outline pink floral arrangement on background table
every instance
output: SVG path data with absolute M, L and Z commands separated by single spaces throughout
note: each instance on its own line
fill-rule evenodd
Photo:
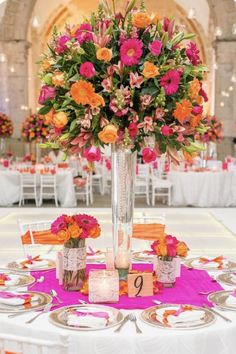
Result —
M 51 226 L 51 233 L 56 235 L 58 241 L 64 243 L 63 254 L 63 288 L 69 291 L 78 290 L 82 287 L 85 280 L 86 260 L 86 253 L 85 240 L 88 238 L 96 238 L 100 236 L 101 230 L 99 225 L 97 219 L 92 216 L 84 214 L 78 214 L 72 216 L 62 215 L 53 222 Z
M 134 188 L 136 157 L 137 151 L 142 151 L 143 161 L 149 163 L 154 162 L 158 154 L 165 153 L 176 163 L 180 162 L 179 151 L 191 154 L 202 149 L 202 145 L 195 142 L 195 133 L 205 133 L 208 127 L 203 118 L 204 104 L 208 99 L 203 87 L 204 76 L 207 71 L 206 66 L 202 63 L 197 45 L 191 40 L 195 34 L 185 34 L 181 26 L 175 25 L 174 19 L 165 17 L 161 19 L 157 14 L 150 15 L 145 7 L 144 1 L 140 1 L 140 7 L 136 0 L 128 1 L 123 9 L 118 8 L 115 0 L 110 4 L 106 1 L 99 2 L 98 12 L 92 14 L 79 25 L 66 27 L 63 33 L 59 33 L 55 29 L 49 44 L 49 52 L 42 54 L 40 76 L 43 84 L 39 96 L 39 102 L 42 106 L 39 112 L 50 126 L 49 140 L 41 146 L 62 149 L 66 154 L 81 153 L 92 162 L 100 159 L 100 147 L 112 144 L 112 193 L 113 231 L 115 255 L 118 265 L 120 251 L 127 254 L 126 269 L 121 269 L 120 273 L 127 273 L 130 258 L 134 197 Z

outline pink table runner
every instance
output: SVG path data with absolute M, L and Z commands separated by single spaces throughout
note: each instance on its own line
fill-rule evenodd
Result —
M 206 271 L 200 270 L 190 270 L 183 266 L 181 268 L 181 277 L 176 280 L 175 288 L 164 288 L 157 294 L 153 296 L 145 297 L 130 298 L 126 295 L 120 296 L 119 302 L 110 304 L 110 306 L 120 309 L 144 309 L 155 305 L 152 300 L 159 300 L 164 303 L 188 304 L 200 306 L 207 304 L 213 306 L 207 300 L 207 296 L 198 294 L 199 291 L 218 291 L 224 289 L 216 282 L 212 282 L 211 278 Z M 46 280 L 42 283 L 37 283 L 29 289 L 48 293 L 52 288 L 57 292 L 59 297 L 63 300 L 63 304 L 59 306 L 64 306 L 78 304 L 78 299 L 88 302 L 88 297 L 78 292 L 68 292 L 63 290 L 61 286 L 59 286 L 58 281 L 55 277 L 55 270 L 54 270 L 45 274 L 43 272 L 33 272 L 33 275 L 37 278 L 44 275 Z M 145 271 L 145 270 L 152 271 L 154 265 L 150 264 L 134 264 L 133 269 Z M 102 269 L 106 266 L 103 265 L 87 264 L 87 273 L 91 269 Z

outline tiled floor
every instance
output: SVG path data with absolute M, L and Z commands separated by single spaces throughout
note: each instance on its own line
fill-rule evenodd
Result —
M 157 208 L 147 209 L 135 208 L 135 217 L 142 217 L 145 212 L 145 216 L 156 216 L 165 213 L 166 219 L 166 232 L 175 235 L 186 242 L 190 248 L 192 253 L 197 254 L 215 256 L 222 254 L 236 260 L 236 208 L 214 209 L 184 208 Z M 7 260 L 11 260 L 22 255 L 22 247 L 20 241 L 17 221 L 20 219 L 23 221 L 44 220 L 51 220 L 63 213 L 74 213 L 83 212 L 90 213 L 96 217 L 101 224 L 103 233 L 101 237 L 96 240 L 92 240 L 91 244 L 93 247 L 102 248 L 111 247 L 112 243 L 111 222 L 111 209 L 105 208 L 83 209 L 85 208 L 69 209 L 43 208 L 0 208 L 0 240 L 1 244 L 0 253 L 0 258 L 1 264 Z M 134 248 L 148 247 L 148 243 L 140 244 L 140 241 L 134 241 Z

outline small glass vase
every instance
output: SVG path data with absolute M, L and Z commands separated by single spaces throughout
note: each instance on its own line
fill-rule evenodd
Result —
M 113 143 L 112 150 L 112 213 L 113 235 L 113 246 L 115 267 L 118 271 L 120 279 L 127 279 L 127 275 L 131 266 L 131 241 L 133 225 L 134 194 L 135 180 L 136 152 L 133 152 L 129 149 Z
M 63 289 L 67 291 L 79 291 L 83 287 L 86 277 L 86 248 L 84 239 L 77 240 L 71 240 L 67 241 L 64 245 L 63 252 Z
M 173 287 L 176 281 L 176 262 L 174 257 L 157 257 L 156 272 L 158 282 L 162 283 L 164 287 Z

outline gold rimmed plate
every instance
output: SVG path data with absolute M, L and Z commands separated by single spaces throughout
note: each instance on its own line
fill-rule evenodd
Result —
M 185 265 L 189 268 L 197 269 L 201 270 L 214 271 L 226 271 L 228 272 L 236 270 L 236 263 L 232 261 L 228 260 L 223 260 L 223 264 L 222 267 L 219 268 L 219 264 L 217 262 L 213 262 L 206 264 L 200 262 L 200 258 L 202 257 L 197 257 L 195 258 L 188 259 L 185 261 Z
M 30 304 L 28 305 L 8 305 L 0 303 L 0 313 L 7 313 L 11 312 L 12 313 L 21 312 L 25 312 L 33 310 L 39 310 L 45 307 L 47 304 L 52 303 L 52 297 L 48 294 L 40 292 L 34 291 L 20 291 L 22 292 L 17 292 L 17 294 L 29 294 L 32 296 L 32 300 Z
M 216 280 L 225 284 L 229 286 L 235 286 L 236 288 L 236 274 L 234 273 L 222 273 L 217 276 Z
M 211 325 L 215 320 L 215 315 L 207 309 L 201 307 L 189 305 L 181 305 L 191 308 L 191 312 L 190 313 L 189 318 L 179 315 L 175 320 L 166 323 L 161 320 L 164 313 L 166 311 L 178 310 L 180 307 L 180 305 L 172 304 L 162 304 L 160 305 L 154 306 L 144 310 L 140 315 L 142 320 L 146 323 L 153 326 L 158 328 L 178 330 L 198 329 L 204 327 Z
M 46 262 L 46 264 L 37 266 L 36 264 L 34 267 L 24 267 L 21 262 L 23 261 L 21 260 L 19 260 L 11 262 L 7 264 L 6 264 L 4 268 L 18 272 L 27 272 L 42 271 L 54 269 L 56 266 L 55 261 L 51 260 L 52 259 L 41 258 L 42 261 Z
M 137 252 L 133 252 L 132 255 L 134 261 L 148 262 L 152 263 L 154 259 L 154 255 L 150 254 L 149 251 L 135 251 Z
M 212 293 L 208 296 L 208 300 L 217 306 L 224 309 L 232 310 L 236 311 L 236 297 L 233 296 L 233 293 L 236 291 L 234 290 L 222 290 L 224 291 L 219 291 Z
M 9 271 L 3 271 L 5 272 L 0 271 L 0 274 L 6 276 L 10 278 L 10 279 L 5 281 L 5 284 L 1 284 L 0 287 L 0 291 L 2 290 L 13 289 L 21 287 L 29 286 L 35 282 L 35 278 L 32 275 L 16 273 Z
M 106 329 L 110 328 L 117 325 L 122 322 L 124 317 L 122 313 L 118 310 L 109 306 L 86 304 L 80 305 L 75 305 L 63 307 L 52 312 L 49 317 L 51 323 L 57 326 L 68 329 L 80 331 L 92 331 Z

